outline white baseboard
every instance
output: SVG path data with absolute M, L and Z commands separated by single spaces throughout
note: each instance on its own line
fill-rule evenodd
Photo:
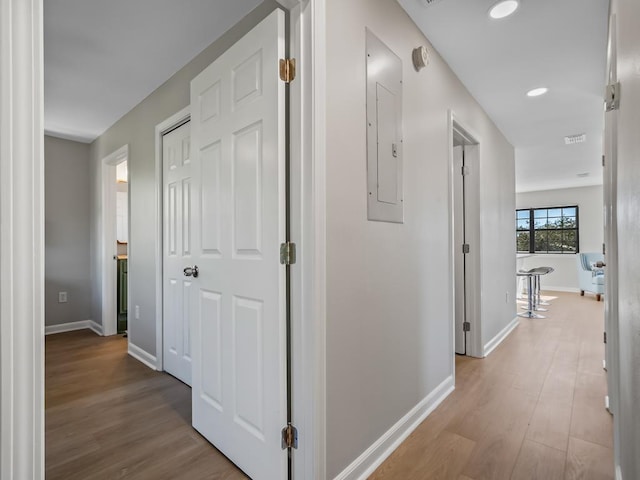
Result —
M 520 317 L 516 316 L 511 322 L 492 339 L 485 345 L 483 353 L 484 357 L 487 357 L 519 324 Z
M 425 398 L 393 426 L 340 474 L 336 476 L 334 480 L 364 480 L 376 470 L 422 422 L 454 389 L 454 376 L 449 376 Z
M 544 286 L 540 289 L 543 291 L 554 291 L 561 292 L 576 293 L 580 293 L 580 289 L 578 288 L 571 287 L 551 286 Z
M 622 472 L 621 469 L 620 465 L 617 465 L 615 471 L 615 479 L 618 480 L 623 480 Z
M 143 350 L 139 347 L 130 342 L 129 341 L 128 348 L 128 354 L 134 358 L 147 366 L 153 370 L 157 370 L 156 366 L 157 362 L 156 357 Z
M 88 328 L 92 330 L 95 333 L 100 336 L 103 336 L 103 332 L 102 325 L 99 324 L 92 320 L 89 321 L 89 326 Z
M 45 326 L 45 335 L 49 335 L 54 334 L 74 331 L 86 329 L 90 329 L 97 333 L 101 336 L 101 326 L 91 320 L 81 320 L 83 321 L 70 322 L 62 324 L 53 325 L 49 325 Z

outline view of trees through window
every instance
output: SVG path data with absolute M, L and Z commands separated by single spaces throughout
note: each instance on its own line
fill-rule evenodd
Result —
M 566 207 L 520 209 L 516 211 L 516 240 L 518 253 L 577 253 L 579 249 L 578 220 L 578 206 L 564 206 Z

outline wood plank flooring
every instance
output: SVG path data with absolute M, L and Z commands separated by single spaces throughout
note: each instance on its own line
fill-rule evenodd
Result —
M 603 302 L 596 302 L 594 297 L 581 297 L 577 294 L 547 292 L 554 297 L 545 319 L 531 320 L 523 318 L 515 331 L 485 360 L 456 357 L 456 389 L 379 468 L 369 479 L 436 480 L 544 480 L 613 479 L 612 418 L 605 409 L 606 377 L 602 361 L 604 357 L 603 332 Z
M 375 480 L 437 480 L 490 480 L 613 479 L 612 420 L 604 408 L 606 380 L 602 365 L 603 302 L 576 294 L 556 294 L 545 320 L 522 319 L 520 326 L 486 360 L 456 357 L 456 389 L 371 477 Z M 46 342 L 46 480 L 177 479 L 239 479 L 247 477 L 191 428 L 191 389 L 171 376 L 152 371 L 126 354 L 126 341 L 120 337 L 98 337 L 88 330 L 48 336 Z
M 87 330 L 47 336 L 45 381 L 46 389 L 46 480 L 102 480 L 125 479 L 154 480 L 246 479 L 247 477 L 191 427 L 191 389 L 171 376 L 153 371 L 127 355 L 127 342 L 121 336 L 100 337 Z

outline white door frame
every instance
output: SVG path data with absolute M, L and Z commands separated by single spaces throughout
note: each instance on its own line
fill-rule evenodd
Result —
M 163 372 L 163 329 L 164 325 L 163 310 L 163 278 L 164 273 L 163 258 L 163 233 L 164 225 L 163 192 L 164 187 L 163 182 L 163 152 L 162 139 L 163 135 L 185 123 L 190 120 L 190 107 L 188 106 L 166 119 L 155 127 L 155 177 L 156 199 L 156 217 L 158 220 L 158 229 L 156 233 L 156 294 L 156 369 Z
M 0 472 L 2 480 L 14 479 L 41 480 L 44 476 L 44 213 L 42 0 L 0 0 L 0 99 L 3 106 L 0 134 L 0 220 L 3 226 L 0 239 L 0 322 L 2 327 L 0 380 L 2 384 L 0 395 Z M 292 174 L 300 178 L 300 189 L 292 191 L 292 203 L 300 208 L 292 212 L 292 237 L 300 246 L 297 265 L 292 270 L 293 282 L 300 286 L 293 289 L 292 308 L 294 316 L 294 421 L 299 430 L 299 447 L 294 456 L 294 475 L 298 478 L 325 478 L 325 412 L 326 238 L 325 215 L 326 83 L 325 0 L 278 0 L 289 10 L 290 28 L 293 39 L 290 52 L 298 59 L 298 80 L 291 85 L 292 116 L 300 121 L 292 131 Z M 16 218 L 32 220 L 16 222 Z
M 466 266 L 467 295 L 467 312 L 470 312 L 473 319 L 471 329 L 467 334 L 467 342 L 466 355 L 479 358 L 484 358 L 484 350 L 482 344 L 482 335 L 481 274 L 481 211 L 479 190 L 480 154 L 481 138 L 463 122 L 459 118 L 454 111 L 448 110 L 449 185 L 449 231 L 450 237 L 449 260 L 450 286 L 449 302 L 451 307 L 452 345 L 455 353 L 455 266 L 454 257 L 455 253 L 461 246 L 455 244 L 454 227 L 454 176 L 460 173 L 454 171 L 454 130 L 460 133 L 473 144 L 465 147 L 465 158 L 470 158 L 468 163 L 473 173 L 467 177 L 465 187 L 475 211 L 466 217 L 466 239 L 470 246 L 469 260 Z M 455 371 L 455 356 L 452 356 L 452 371 Z
M 299 429 L 299 446 L 293 455 L 293 478 L 326 479 L 326 220 L 326 16 L 326 0 L 278 0 L 284 7 L 289 8 L 290 56 L 297 59 L 297 76 L 290 86 L 290 176 L 291 180 L 290 203 L 291 240 L 298 245 L 297 262 L 291 269 L 292 360 L 293 365 L 292 382 L 293 424 Z
M 44 196 L 43 59 L 42 0 L 0 0 L 0 134 L 0 384 L 0 478 L 4 480 L 23 479 L 44 479 Z
M 103 158 L 100 165 L 102 198 L 102 207 L 99 211 L 99 246 L 98 251 L 102 253 L 99 260 L 101 275 L 101 293 L 102 332 L 103 336 L 115 335 L 117 331 L 117 263 L 114 258 L 117 254 L 116 207 L 116 166 L 124 161 L 129 161 L 128 145 L 125 145 Z M 128 228 L 130 228 L 130 195 L 128 195 Z M 129 302 L 129 285 L 127 285 L 127 297 Z M 128 247 L 128 257 L 132 256 Z
M 604 194 L 605 258 L 606 268 L 604 301 L 605 305 L 605 330 L 607 337 L 605 356 L 605 364 L 607 372 L 607 383 L 609 410 L 613 414 L 614 456 L 614 467 L 618 476 L 621 467 L 620 448 L 619 406 L 620 402 L 620 382 L 619 347 L 620 341 L 618 305 L 618 276 L 619 268 L 617 218 L 617 177 L 618 118 L 619 112 L 616 110 L 604 113 L 605 123 L 603 143 L 604 162 L 603 177 Z M 610 12 L 607 57 L 607 83 L 612 84 L 617 83 L 618 79 L 617 68 L 617 17 L 615 13 Z

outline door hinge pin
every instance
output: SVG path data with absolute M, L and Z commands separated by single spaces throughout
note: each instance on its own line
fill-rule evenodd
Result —
M 470 253 L 470 245 L 468 244 L 463 244 L 462 247 L 462 252 L 463 254 L 467 254 Z
M 289 83 L 295 79 L 296 69 L 296 60 L 292 58 L 290 59 L 280 59 L 279 63 L 280 79 L 286 83 Z
M 605 155 L 602 155 L 602 165 L 604 168 L 605 164 Z
M 464 322 L 463 325 L 463 331 L 465 332 L 469 332 L 471 330 L 471 326 L 469 322 Z
M 280 249 L 280 263 L 284 265 L 291 265 L 296 263 L 296 247 L 295 243 L 291 242 L 286 242 L 281 244 Z
M 606 344 L 607 342 L 607 335 L 606 331 L 604 332 L 603 343 Z
M 298 447 L 298 432 L 296 427 L 289 423 L 287 426 L 282 429 L 282 450 L 288 449 L 292 449 L 290 448 L 297 449 Z

